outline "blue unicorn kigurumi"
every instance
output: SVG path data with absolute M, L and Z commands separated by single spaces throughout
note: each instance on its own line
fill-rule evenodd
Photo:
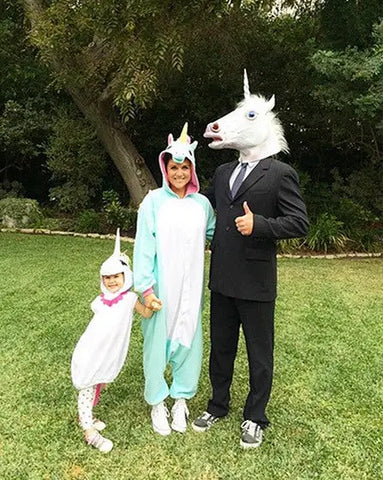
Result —
M 205 240 L 212 238 L 215 222 L 214 212 L 207 198 L 200 194 L 194 154 L 198 142 L 192 142 L 187 134 L 187 123 L 176 141 L 170 133 L 167 146 L 159 155 L 159 163 L 163 178 L 162 187 L 148 193 L 139 208 L 134 255 L 134 285 L 136 290 L 144 295 L 146 305 L 161 300 L 163 305 L 161 312 L 156 313 L 150 321 L 143 321 L 144 349 L 145 399 L 152 407 L 151 416 L 154 431 L 162 435 L 169 435 L 172 429 L 182 433 L 187 429 L 186 419 L 188 415 L 186 401 L 196 394 L 202 359 L 202 337 L 201 314 L 203 289 Z M 168 422 L 169 413 L 164 401 L 169 395 L 176 400 L 172 409 L 171 427 Z M 169 386 L 163 374 L 169 362 L 172 367 L 172 380 Z

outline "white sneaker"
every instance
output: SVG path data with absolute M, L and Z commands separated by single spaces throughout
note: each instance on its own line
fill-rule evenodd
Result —
M 183 433 L 187 430 L 187 419 L 189 415 L 189 411 L 187 407 L 185 399 L 176 399 L 171 411 L 173 420 L 171 426 L 172 429 L 178 432 Z
M 154 431 L 164 436 L 171 434 L 171 429 L 168 422 L 169 412 L 164 402 L 160 402 L 159 404 L 153 406 L 151 412 L 152 424 Z
M 100 432 L 106 428 L 106 424 L 102 421 L 98 419 L 94 418 L 93 419 L 93 428 Z
M 96 448 L 101 452 L 103 453 L 107 453 L 111 451 L 113 447 L 113 442 L 110 440 L 104 437 L 98 432 L 96 430 L 96 432 L 92 434 L 89 438 L 86 438 L 86 442 L 90 445 Z

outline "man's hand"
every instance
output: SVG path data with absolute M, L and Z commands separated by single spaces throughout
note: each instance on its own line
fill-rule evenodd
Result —
M 162 301 L 156 297 L 157 296 L 153 293 L 144 297 L 145 306 L 149 308 L 154 311 L 159 311 L 162 307 Z
M 235 222 L 237 229 L 242 235 L 247 236 L 251 235 L 253 228 L 254 220 L 253 213 L 248 206 L 246 200 L 243 204 L 244 212 L 245 210 L 245 215 L 237 217 L 235 220 Z

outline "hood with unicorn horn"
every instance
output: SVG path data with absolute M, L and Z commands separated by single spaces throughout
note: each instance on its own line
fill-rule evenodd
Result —
M 163 186 L 170 188 L 164 160 L 165 155 L 169 154 L 172 158 L 174 162 L 181 164 L 186 159 L 191 161 L 191 179 L 187 187 L 186 194 L 197 193 L 199 190 L 199 183 L 196 171 L 194 152 L 198 144 L 197 140 L 191 143 L 191 140 L 187 133 L 188 123 L 186 122 L 183 127 L 180 137 L 175 141 L 171 132 L 168 136 L 168 144 L 165 150 L 162 151 L 159 156 L 159 163 L 163 179 Z
M 121 253 L 120 248 L 120 229 L 118 228 L 116 233 L 115 246 L 113 254 L 101 265 L 100 272 L 100 278 L 101 290 L 104 295 L 104 297 L 110 300 L 131 288 L 133 283 L 133 277 L 132 272 L 130 268 L 130 260 L 126 255 Z M 102 276 L 107 275 L 114 275 L 120 273 L 124 273 L 124 284 L 121 289 L 117 292 L 113 293 L 109 292 L 105 286 L 102 280 Z

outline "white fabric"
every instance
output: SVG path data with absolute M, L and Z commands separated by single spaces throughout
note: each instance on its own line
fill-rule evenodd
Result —
M 121 300 L 111 306 L 103 304 L 99 295 L 91 304 L 94 315 L 76 346 L 72 358 L 71 369 L 73 385 L 79 390 L 101 383 L 110 383 L 117 377 L 125 361 L 129 345 L 134 307 L 138 296 L 132 292 L 127 292 Z
M 161 298 L 166 306 L 166 319 L 168 339 L 190 348 L 194 337 L 201 307 L 201 301 L 203 289 L 204 251 L 206 232 L 206 214 L 202 205 L 188 197 L 181 199 L 174 197 L 169 197 L 158 212 L 157 229 L 158 252 L 162 252 L 158 258 L 160 271 L 162 275 L 161 282 L 162 287 Z

